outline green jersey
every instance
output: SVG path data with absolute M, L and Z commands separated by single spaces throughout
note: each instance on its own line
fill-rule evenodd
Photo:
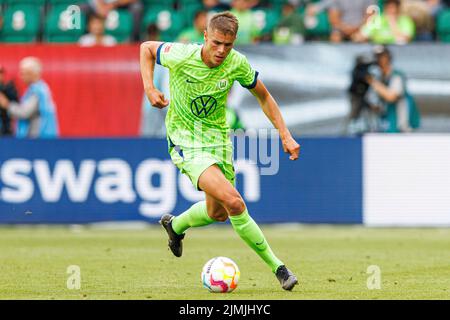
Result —
M 382 15 L 370 23 L 367 23 L 360 31 L 373 42 L 380 44 L 396 44 L 396 38 L 394 32 L 391 27 L 389 23 L 388 17 L 386 15 Z M 415 33 L 415 25 L 413 20 L 409 16 L 403 15 L 397 18 L 397 27 L 401 32 L 410 37 L 413 37 Z
M 194 44 L 164 43 L 157 49 L 157 63 L 168 68 L 170 76 L 170 104 L 165 123 L 168 137 L 171 143 L 182 148 L 192 148 L 215 147 L 231 144 L 229 137 L 229 127 L 226 116 L 226 103 L 228 94 L 234 82 L 238 81 L 243 87 L 250 89 L 255 87 L 258 74 L 250 65 L 246 57 L 233 49 L 219 67 L 211 68 L 206 65 L 201 58 L 202 45 Z

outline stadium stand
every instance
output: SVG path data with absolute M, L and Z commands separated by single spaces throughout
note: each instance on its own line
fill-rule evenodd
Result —
M 106 19 L 105 24 L 105 30 L 107 34 L 114 36 L 116 40 L 120 43 L 129 41 L 132 33 L 133 27 L 133 21 L 131 13 L 127 10 L 120 9 L 114 10 L 109 13 Z
M 156 24 L 161 32 L 161 40 L 166 41 L 170 41 L 176 38 L 178 34 L 182 31 L 185 26 L 185 22 L 183 14 L 179 12 L 172 9 L 156 7 L 151 7 L 146 10 L 144 15 L 142 24 L 141 29 L 144 33 L 149 24 Z
M 20 3 L 21 5 L 28 4 L 33 5 L 37 5 L 41 6 L 45 4 L 46 2 L 46 0 L 21 0 Z M 0 0 L 0 5 L 3 1 L 4 4 L 19 4 L 17 0 Z
M 142 0 L 143 3 L 146 8 L 153 7 L 163 7 L 167 9 L 172 8 L 173 8 L 176 2 L 176 0 L 167 0 L 163 1 L 155 0 Z M 195 2 L 197 2 L 196 0 Z
M 288 0 L 271 0 L 269 1 L 268 2 L 270 7 L 276 10 L 281 11 L 282 6 L 288 2 Z
M 259 8 L 254 10 L 254 19 L 256 24 L 261 31 L 261 34 L 265 35 L 266 34 L 271 34 L 276 25 L 280 18 L 280 12 L 281 11 L 268 8 Z
M 66 8 L 70 5 L 86 5 L 89 0 L 0 0 L 0 42 L 16 43 L 45 42 L 77 42 L 78 38 L 85 33 L 87 20 L 83 6 L 80 21 L 81 25 L 79 29 L 73 29 L 67 28 L 68 19 L 65 12 Z M 142 21 L 136 21 L 130 11 L 123 8 L 114 10 L 108 15 L 106 23 L 106 33 L 115 37 L 119 43 L 138 41 L 145 39 L 145 31 L 149 24 L 156 24 L 160 30 L 162 41 L 174 41 L 183 30 L 189 27 L 196 13 L 205 8 L 202 0 L 140 0 L 144 7 Z M 327 0 L 306 0 L 295 2 L 288 0 L 261 0 L 252 8 L 255 23 L 261 31 L 261 41 L 271 41 L 273 28 L 280 22 L 282 7 L 287 3 L 297 3 L 297 10 L 302 16 L 306 30 L 305 40 L 328 40 L 331 32 L 331 27 L 327 10 Z M 437 15 L 435 21 L 435 27 L 430 38 L 445 42 L 450 42 L 450 11 L 446 1 L 442 1 L 441 11 Z M 307 16 L 305 8 L 310 3 L 325 3 L 325 7 L 314 16 Z M 140 39 L 136 39 L 137 34 L 132 31 L 139 28 L 141 32 Z M 384 0 L 379 0 L 378 4 L 382 13 Z
M 48 11 L 45 23 L 44 36 L 44 40 L 48 42 L 69 43 L 75 43 L 84 32 L 86 27 L 86 17 L 84 13 L 80 12 L 80 17 L 79 21 L 70 13 L 68 5 L 55 5 Z
M 48 0 L 48 4 L 53 5 L 60 5 L 64 4 L 65 5 L 69 5 L 85 3 L 88 1 L 86 0 Z
M 9 4 L 4 11 L 3 16 L 3 27 L 0 34 L 0 38 L 2 42 L 15 43 L 27 43 L 36 41 L 38 36 L 40 24 L 41 10 L 41 6 L 28 3 L 24 4 Z
M 322 11 L 317 13 L 314 17 L 306 18 L 305 7 L 299 7 L 298 9 L 304 20 L 305 24 L 306 34 L 306 38 L 310 40 L 310 39 L 315 40 L 327 40 L 331 32 L 331 27 L 328 16 L 327 11 Z
M 202 10 L 203 8 L 202 4 L 198 1 L 192 0 L 181 0 L 179 3 L 179 10 L 182 11 L 187 21 L 193 21 L 196 12 Z

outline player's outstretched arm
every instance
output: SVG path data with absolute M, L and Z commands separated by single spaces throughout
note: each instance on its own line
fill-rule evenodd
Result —
M 290 160 L 297 160 L 299 155 L 300 150 L 300 146 L 293 138 L 285 123 L 277 103 L 271 95 L 261 80 L 257 80 L 257 84 L 254 88 L 250 90 L 257 100 L 265 114 L 272 123 L 275 128 L 278 129 L 282 143 L 284 151 L 290 154 Z
M 155 63 L 158 49 L 162 42 L 152 41 L 148 41 L 142 43 L 140 47 L 140 68 L 143 82 L 144 90 L 152 106 L 159 108 L 163 108 L 167 106 L 169 102 L 164 96 L 164 94 L 154 87 L 154 75 Z

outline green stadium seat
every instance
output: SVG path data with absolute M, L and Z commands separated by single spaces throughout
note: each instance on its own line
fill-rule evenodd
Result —
M 179 4 L 182 6 L 195 4 L 202 5 L 202 1 L 200 0 L 179 0 Z
M 66 5 L 78 5 L 83 4 L 88 2 L 88 0 L 47 0 L 47 3 L 51 5 L 51 6 Z
M 192 2 L 190 3 L 186 3 L 182 5 L 181 10 L 182 11 L 185 18 L 185 21 L 193 23 L 195 15 L 197 12 L 203 9 L 203 6 L 200 4 L 196 2 Z
M 142 30 L 145 31 L 148 25 L 153 23 L 156 24 L 161 31 L 161 37 L 163 41 L 174 41 L 177 36 L 182 30 L 185 26 L 185 22 L 184 17 L 182 13 L 172 10 L 159 10 L 149 9 L 144 15 L 142 23 Z
M 272 8 L 281 9 L 283 5 L 287 3 L 289 1 L 287 0 L 269 0 L 268 2 Z
M 450 43 L 450 9 L 449 9 L 442 11 L 438 16 L 436 22 L 436 30 L 437 36 L 440 41 Z
M 1 31 L 1 41 L 6 42 L 32 42 L 36 41 L 39 30 L 41 10 L 39 6 L 27 4 L 23 5 L 14 4 L 16 5 L 9 5 L 4 12 L 3 16 L 4 20 L 3 27 Z
M 301 8 L 299 12 L 303 15 L 306 32 L 306 37 L 309 38 L 327 40 L 331 32 L 331 24 L 330 24 L 327 11 L 323 11 L 318 13 L 313 20 L 309 21 L 305 17 L 305 8 Z
M 261 31 L 261 34 L 265 34 L 272 33 L 273 30 L 277 24 L 280 18 L 280 13 L 278 10 L 268 9 L 257 9 L 253 11 L 254 17 L 254 19 L 256 24 Z
M 86 16 L 81 12 L 70 12 L 66 10 L 71 6 L 63 5 L 53 6 L 49 12 L 48 11 L 46 22 L 45 21 L 44 39 L 49 42 L 65 42 L 70 43 L 77 42 L 80 36 L 84 33 L 86 24 Z
M 163 7 L 167 9 L 171 9 L 173 8 L 176 1 L 177 0 L 163 0 L 165 1 L 157 0 L 142 0 L 142 2 L 146 8 L 151 7 Z
M 65 5 L 76 4 L 85 3 L 89 1 L 87 0 L 47 0 L 47 2 L 51 5 L 60 5 L 64 4 Z
M 132 33 L 133 27 L 133 19 L 129 11 L 122 9 L 114 10 L 109 13 L 106 19 L 105 24 L 105 29 L 106 33 L 111 35 L 115 37 L 118 42 L 125 42 L 129 40 Z
M 21 5 L 27 5 L 25 4 L 34 5 L 38 5 L 40 6 L 45 4 L 46 0 L 20 0 L 20 6 Z M 13 5 L 19 5 L 18 3 L 19 1 L 17 0 L 0 0 L 0 5 L 3 1 L 4 4 Z

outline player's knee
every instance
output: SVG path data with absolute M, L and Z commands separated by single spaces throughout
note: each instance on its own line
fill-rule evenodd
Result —
M 227 213 L 222 213 L 219 215 L 217 215 L 213 217 L 213 219 L 219 222 L 225 222 L 228 218 L 228 217 Z
M 218 209 L 216 208 L 208 208 L 208 213 L 209 217 L 216 221 L 221 222 L 223 222 L 227 220 L 228 219 L 228 215 L 225 209 L 223 208 Z
M 224 204 L 230 215 L 237 215 L 242 213 L 245 209 L 245 204 L 242 198 L 242 197 L 238 194 L 228 197 L 224 202 Z

